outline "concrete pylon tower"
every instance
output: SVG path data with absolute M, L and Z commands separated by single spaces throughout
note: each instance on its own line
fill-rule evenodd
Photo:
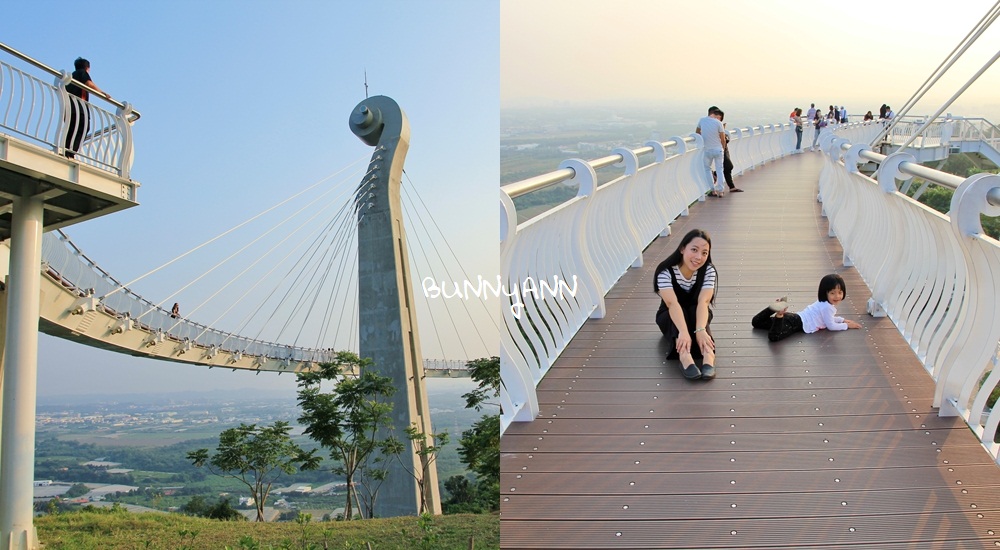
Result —
M 364 143 L 376 147 L 371 159 L 368 173 L 357 191 L 359 296 L 359 355 L 373 359 L 376 372 L 392 378 L 397 391 L 393 399 L 393 425 L 396 436 L 406 443 L 407 449 L 401 458 L 415 471 L 423 472 L 427 513 L 440 514 L 441 510 L 436 467 L 434 463 L 427 464 L 406 439 L 405 429 L 413 425 L 426 434 L 432 433 L 430 414 L 424 383 L 424 374 L 415 312 L 412 301 L 409 265 L 400 198 L 401 177 L 409 140 L 409 126 L 406 116 L 393 99 L 376 95 L 359 103 L 350 116 L 350 128 Z M 420 509 L 420 492 L 415 480 L 398 462 L 392 462 L 388 477 L 379 494 L 375 511 L 378 516 L 385 517 L 417 514 Z

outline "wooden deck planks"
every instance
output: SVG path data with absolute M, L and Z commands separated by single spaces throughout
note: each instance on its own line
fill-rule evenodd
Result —
M 856 271 L 842 266 L 843 251 L 829 233 L 815 198 L 820 156 L 807 153 L 780 160 L 739 178 L 747 192 L 697 204 L 672 226 L 672 237 L 656 239 L 645 251 L 643 268 L 628 270 L 606 297 L 607 317 L 587 322 L 537 388 L 542 414 L 532 423 L 513 423 L 501 440 L 501 548 L 824 548 L 844 546 L 871 548 L 992 548 L 1000 544 L 1000 470 L 960 419 L 939 417 L 931 406 L 934 384 L 889 320 L 867 317 L 864 306 L 870 294 Z M 718 347 L 718 379 L 692 382 L 682 379 L 677 362 L 664 360 L 665 345 L 652 319 L 659 301 L 652 291 L 652 271 L 689 229 L 697 227 L 709 231 L 720 282 L 712 328 Z M 819 278 L 830 271 L 842 274 L 849 288 L 839 314 L 862 322 L 864 330 L 796 336 L 775 344 L 750 327 L 750 318 L 778 295 L 788 295 L 794 309 L 814 302 Z

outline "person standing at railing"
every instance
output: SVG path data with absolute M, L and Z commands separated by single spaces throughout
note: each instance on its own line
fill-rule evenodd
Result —
M 720 120 L 723 124 L 726 145 L 724 151 L 723 173 L 726 184 L 728 187 L 730 192 L 743 192 L 743 190 L 735 186 L 732 174 L 734 168 L 734 164 L 731 159 L 730 154 L 730 150 L 728 146 L 730 139 L 724 120 L 724 112 L 719 109 L 719 114 Z M 713 171 L 713 178 L 717 178 L 717 174 Z
M 667 360 L 679 359 L 683 375 L 686 379 L 711 379 L 715 377 L 715 345 L 710 328 L 717 276 L 711 257 L 711 237 L 701 229 L 693 229 L 683 237 L 677 249 L 658 265 L 654 272 L 654 291 L 662 298 L 655 318 L 658 326 L 668 341 L 669 351 L 666 356 Z M 702 368 L 697 367 L 695 356 L 702 358 Z
M 813 120 L 814 130 L 815 128 L 814 139 L 812 144 L 812 148 L 814 151 L 817 147 L 819 137 L 822 130 L 827 127 L 827 122 L 824 118 L 821 113 L 817 111 L 814 116 Z
M 795 126 L 796 140 L 795 152 L 801 152 L 801 144 L 803 132 L 803 127 L 801 115 L 802 115 L 802 108 L 795 107 L 789 116 L 789 121 Z
M 810 106 L 809 110 L 807 112 L 807 120 L 812 120 L 816 117 L 817 110 L 814 103 L 811 103 Z
M 726 140 L 725 129 L 721 121 L 721 110 L 714 106 L 708 109 L 708 115 L 700 119 L 695 132 L 703 136 L 703 146 L 704 162 L 707 184 L 713 188 L 709 196 L 722 197 L 724 189 L 719 181 L 713 181 L 712 172 L 713 162 L 717 173 L 724 173 L 724 154 L 726 147 Z
M 870 110 L 864 115 L 864 122 L 871 121 L 875 118 Z
M 848 114 L 845 106 L 841 106 L 840 109 L 840 119 L 842 123 L 847 123 L 848 121 Z
M 87 104 L 89 100 L 89 91 L 71 82 L 66 87 L 67 94 L 74 96 L 70 98 L 69 121 L 68 130 L 65 143 L 65 156 L 71 159 L 75 157 L 75 153 L 79 151 L 84 136 L 89 129 L 89 110 Z M 80 82 L 110 98 L 109 94 L 100 89 L 91 79 L 89 74 L 90 62 L 81 57 L 75 60 L 72 77 L 75 81 Z

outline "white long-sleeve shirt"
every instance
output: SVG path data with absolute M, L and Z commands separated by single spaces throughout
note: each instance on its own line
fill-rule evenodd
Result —
M 846 330 L 849 328 L 842 317 L 836 316 L 836 307 L 825 301 L 817 301 L 798 313 L 802 321 L 804 333 L 814 333 L 821 329 L 826 329 L 834 331 Z

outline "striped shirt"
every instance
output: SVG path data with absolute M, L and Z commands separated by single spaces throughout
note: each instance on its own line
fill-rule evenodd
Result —
M 672 269 L 678 284 L 684 291 L 689 291 L 695 283 L 697 276 L 697 270 L 690 279 L 685 278 L 681 273 L 679 266 L 674 265 Z M 715 288 L 716 274 L 715 266 L 710 264 L 707 268 L 702 288 L 703 289 Z M 665 270 L 659 273 L 657 280 L 657 290 L 672 289 L 671 279 L 668 272 Z

